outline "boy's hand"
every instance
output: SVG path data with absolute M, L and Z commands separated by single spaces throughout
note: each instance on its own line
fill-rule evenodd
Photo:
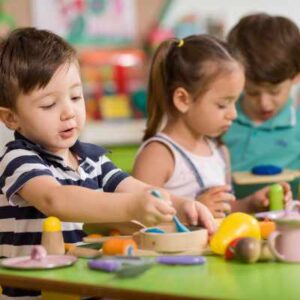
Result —
M 208 208 L 215 218 L 222 218 L 226 216 L 226 214 L 231 212 L 231 207 L 230 202 L 235 201 L 235 197 L 234 195 L 230 193 L 231 188 L 227 185 L 223 185 L 225 186 L 219 186 L 210 188 L 204 192 L 199 195 L 196 200 L 208 207 Z
M 212 234 L 216 229 L 216 224 L 213 216 L 207 207 L 199 202 L 192 200 L 186 200 L 181 203 L 181 208 L 178 210 L 182 213 L 179 214 L 182 215 L 183 219 L 187 221 L 187 223 L 195 226 L 199 224 L 203 225 L 207 229 L 209 234 Z
M 269 199 L 268 195 L 269 191 L 269 186 L 268 186 L 259 190 L 249 197 L 250 205 L 253 209 L 255 211 L 262 211 L 266 210 L 269 206 Z M 289 202 L 293 200 L 292 198 L 292 194 L 291 189 L 289 184 L 285 182 L 281 182 L 280 184 L 282 185 L 284 192 L 284 201 L 285 207 Z
M 129 213 L 132 219 L 136 220 L 147 226 L 151 226 L 166 222 L 171 222 L 173 215 L 177 213 L 175 209 L 172 205 L 172 203 L 169 199 L 169 195 L 164 192 L 163 194 L 164 198 L 160 199 L 150 194 L 152 193 L 150 189 L 142 193 L 134 194 L 134 198 L 130 204 Z

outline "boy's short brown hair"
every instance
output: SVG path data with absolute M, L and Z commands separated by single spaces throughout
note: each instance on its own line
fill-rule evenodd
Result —
M 257 84 L 265 82 L 276 84 L 288 79 L 295 77 L 300 71 L 300 34 L 297 25 L 287 18 L 280 16 L 271 16 L 267 14 L 262 13 L 258 14 L 254 14 L 243 17 L 233 28 L 228 35 L 228 41 L 230 45 L 238 50 L 245 65 L 246 71 L 246 78 L 251 81 Z
M 1 41 L 0 48 L 0 106 L 13 109 L 16 109 L 16 99 L 20 93 L 30 93 L 33 89 L 46 87 L 56 70 L 65 63 L 76 60 L 76 52 L 73 47 L 56 34 L 45 30 L 40 30 L 33 28 L 20 28 L 11 32 L 7 38 Z

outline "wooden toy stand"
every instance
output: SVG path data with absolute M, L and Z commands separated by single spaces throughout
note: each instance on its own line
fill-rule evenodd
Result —
M 233 173 L 233 182 L 240 185 L 270 183 L 274 183 L 284 181 L 293 181 L 295 178 L 300 176 L 300 172 L 295 170 L 283 170 L 283 172 L 279 174 L 275 175 L 255 175 L 250 172 L 237 172 Z

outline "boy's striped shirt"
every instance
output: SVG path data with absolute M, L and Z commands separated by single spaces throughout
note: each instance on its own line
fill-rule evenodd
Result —
M 77 141 L 71 149 L 79 159 L 79 168 L 75 171 L 73 170 L 64 163 L 63 159 L 47 151 L 40 146 L 28 140 L 19 133 L 15 133 L 15 140 L 7 144 L 0 155 L 0 256 L 5 257 L 11 257 L 29 255 L 33 245 L 37 245 L 41 243 L 41 238 L 42 224 L 46 216 L 19 196 L 18 192 L 27 181 L 37 176 L 52 176 L 63 185 L 76 185 L 99 191 L 114 192 L 118 184 L 129 175 L 119 169 L 107 158 L 105 149 L 91 144 L 84 143 Z M 62 222 L 63 233 L 65 243 L 76 243 L 82 240 L 83 235 L 81 223 Z M 70 199 L 70 205 L 72 205 L 72 199 Z

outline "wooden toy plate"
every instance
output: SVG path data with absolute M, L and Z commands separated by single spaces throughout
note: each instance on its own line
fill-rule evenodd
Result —
M 142 224 L 136 221 L 132 221 L 130 222 L 125 222 L 105 223 L 84 223 L 83 228 L 84 232 L 88 234 L 97 233 L 104 235 L 109 235 L 110 230 L 117 230 L 119 231 L 121 235 L 131 235 L 136 232 L 146 227 Z

